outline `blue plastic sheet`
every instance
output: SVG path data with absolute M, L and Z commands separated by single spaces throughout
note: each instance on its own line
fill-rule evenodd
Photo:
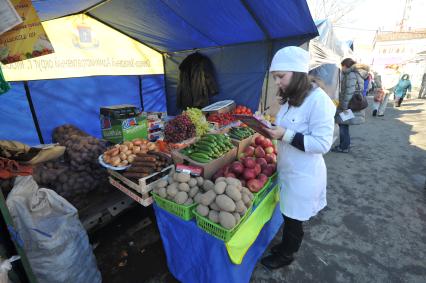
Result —
M 11 89 L 6 93 L 0 96 L 0 139 L 15 140 L 31 145 L 36 145 L 41 144 L 35 127 L 26 95 L 23 82 L 11 83 Z
M 116 1 L 112 0 L 90 11 L 91 15 L 107 23 L 113 27 L 162 52 L 170 52 L 217 46 L 260 41 L 266 39 L 268 35 L 272 38 L 286 38 L 295 36 L 311 38 L 318 34 L 305 0 L 265 0 L 247 1 L 247 7 L 239 0 L 187 0 L 183 1 L 173 0 L 154 1 L 144 0 L 124 0 Z
M 242 283 L 249 282 L 252 273 L 255 266 L 278 231 L 283 221 L 278 205 L 271 219 L 263 228 L 258 237 L 246 254 L 241 264 L 237 265 L 231 263 L 224 243 L 216 238 L 208 234 L 197 227 L 195 220 L 191 221 L 184 221 L 160 208 L 154 204 L 154 209 L 163 244 L 167 257 L 167 263 L 170 271 L 177 280 L 187 283 L 197 282 L 221 283 L 225 282 Z
M 141 107 L 141 101 L 139 93 L 139 81 L 137 76 L 104 76 L 100 77 L 91 77 L 51 80 L 29 81 L 29 87 L 35 110 L 45 144 L 51 142 L 51 135 L 54 128 L 67 123 L 73 124 L 88 133 L 96 137 L 101 138 L 99 115 L 100 106 L 123 104 L 133 104 Z M 12 89 L 0 97 L 0 138 L 17 140 L 30 145 L 35 145 L 40 143 L 31 114 L 24 88 L 22 83 L 12 83 Z M 166 111 L 166 99 L 164 91 L 164 76 L 160 75 L 142 76 L 142 87 L 144 111 Z

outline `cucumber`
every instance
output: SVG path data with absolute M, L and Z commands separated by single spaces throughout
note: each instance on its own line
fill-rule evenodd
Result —
M 190 157 L 193 158 L 191 157 L 196 157 L 204 159 L 211 160 L 211 159 L 208 155 L 208 154 L 201 152 L 195 152 L 191 154 Z
M 190 157 L 191 159 L 200 163 L 207 163 L 211 161 L 210 159 L 207 159 L 196 156 L 192 156 L 192 154 Z

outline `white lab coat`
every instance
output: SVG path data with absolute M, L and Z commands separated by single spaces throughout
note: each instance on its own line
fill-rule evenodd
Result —
M 281 186 L 280 199 L 280 208 L 282 213 L 286 216 L 297 220 L 304 221 L 315 215 L 326 206 L 326 194 L 327 172 L 324 160 L 322 155 L 329 151 L 332 144 L 334 128 L 334 117 L 336 110 L 334 103 L 322 89 L 318 87 L 311 91 L 300 107 L 289 107 L 288 103 L 281 106 L 276 118 L 276 124 L 286 129 L 290 129 L 304 135 L 304 142 L 305 152 L 300 150 L 284 141 L 278 141 L 278 167 L 279 179 Z

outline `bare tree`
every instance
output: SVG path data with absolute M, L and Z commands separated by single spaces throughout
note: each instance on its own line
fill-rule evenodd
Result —
M 363 2 L 359 0 L 307 0 L 308 5 L 313 18 L 316 19 L 329 19 L 332 23 L 337 24 L 346 24 L 352 22 L 353 18 L 346 16 L 352 12 L 358 3 Z

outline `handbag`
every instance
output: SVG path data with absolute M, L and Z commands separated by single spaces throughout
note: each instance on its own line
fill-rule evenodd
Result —
M 354 112 L 358 112 L 368 107 L 368 103 L 366 97 L 366 91 L 368 84 L 368 80 L 364 80 L 364 90 L 362 94 L 361 92 L 358 80 L 357 83 L 355 91 L 349 102 L 348 107 L 350 109 Z

